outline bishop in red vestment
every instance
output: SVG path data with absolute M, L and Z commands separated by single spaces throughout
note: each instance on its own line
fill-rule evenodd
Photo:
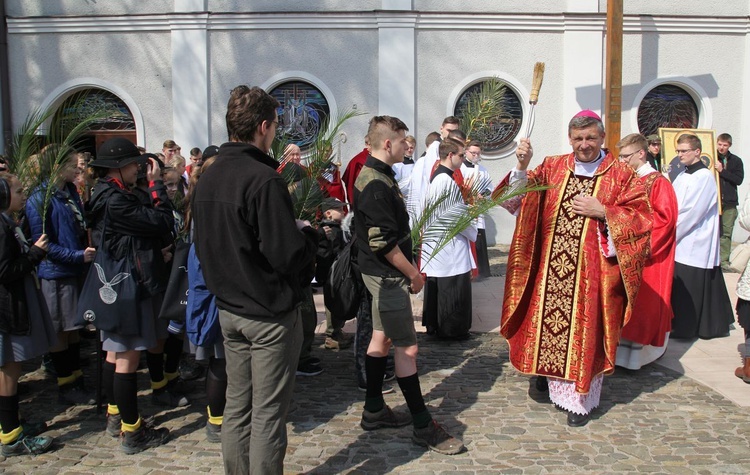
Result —
M 532 155 L 531 143 L 523 138 L 516 152 L 518 165 L 493 193 L 501 193 L 503 187 L 527 182 L 550 187 L 544 191 L 527 193 L 522 199 L 507 203 L 511 212 L 519 212 L 515 231 L 509 254 L 500 332 L 509 342 L 511 363 L 521 372 L 548 378 L 551 402 L 568 411 L 568 425 L 585 426 L 592 409 L 598 405 L 603 374 L 613 373 L 617 346 L 623 324 L 629 319 L 641 281 L 642 270 L 650 251 L 651 211 L 645 189 L 633 171 L 602 148 L 604 141 L 604 129 L 600 118 L 591 111 L 582 111 L 569 122 L 568 135 L 574 153 L 548 157 L 533 171 L 526 170 Z

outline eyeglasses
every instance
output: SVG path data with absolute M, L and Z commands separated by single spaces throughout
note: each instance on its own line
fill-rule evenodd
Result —
M 475 156 L 480 154 L 480 152 L 476 151 L 466 151 L 468 152 L 464 152 Z
M 684 149 L 682 150 L 676 150 L 676 152 L 679 156 L 680 155 L 697 150 L 698 149 Z
M 629 154 L 621 154 L 617 157 L 621 160 L 627 160 L 632 156 L 635 154 L 640 152 L 640 150 L 637 150 Z

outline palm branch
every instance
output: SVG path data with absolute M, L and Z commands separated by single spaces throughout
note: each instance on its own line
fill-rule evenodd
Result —
M 320 207 L 326 195 L 320 187 L 319 182 L 325 171 L 332 165 L 334 157 L 333 153 L 340 140 L 340 133 L 344 124 L 352 118 L 365 114 L 365 112 L 354 110 L 347 110 L 338 113 L 335 123 L 330 121 L 330 115 L 322 124 L 320 133 L 308 150 L 306 172 L 300 181 L 291 167 L 284 166 L 280 173 L 287 183 L 292 197 L 295 216 L 300 219 L 312 222 L 316 220 Z M 283 152 L 290 141 L 283 135 L 274 139 L 271 150 L 272 155 L 278 161 L 280 166 L 284 164 Z
M 473 92 L 468 96 L 465 107 L 462 112 L 459 118 L 459 128 L 467 135 L 467 141 L 476 137 L 480 131 L 489 128 L 494 121 L 505 111 L 505 96 L 507 92 L 507 86 L 498 77 L 492 77 L 482 83 L 479 89 Z
M 30 201 L 42 218 L 42 233 L 46 232 L 47 212 L 53 196 L 60 186 L 59 179 L 61 169 L 75 152 L 83 135 L 96 122 L 110 115 L 111 111 L 103 109 L 97 110 L 82 117 L 76 114 L 86 97 L 86 91 L 67 98 L 58 109 L 61 113 L 57 114 L 53 111 L 32 111 L 11 140 L 10 155 L 11 171 L 18 176 L 29 194 L 34 193 Z M 42 132 L 42 125 L 49 120 L 50 124 L 46 132 Z
M 517 196 L 527 193 L 545 190 L 550 187 L 533 184 L 527 186 L 509 185 L 495 192 L 491 196 L 485 197 L 481 193 L 491 186 L 489 177 L 480 177 L 470 182 L 468 188 L 471 204 L 467 204 L 465 191 L 463 194 L 459 187 L 453 187 L 433 199 L 427 201 L 422 215 L 416 222 L 412 234 L 412 242 L 415 254 L 421 248 L 428 250 L 430 257 L 421 263 L 422 268 L 434 258 L 455 238 L 473 223 L 479 217 L 505 202 Z

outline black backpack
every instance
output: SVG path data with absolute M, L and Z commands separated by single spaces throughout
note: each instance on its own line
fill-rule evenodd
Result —
M 332 325 L 336 327 L 357 316 L 364 285 L 357 261 L 356 235 L 352 233 L 352 238 L 345 246 L 332 265 L 324 286 L 324 304 L 331 314 Z

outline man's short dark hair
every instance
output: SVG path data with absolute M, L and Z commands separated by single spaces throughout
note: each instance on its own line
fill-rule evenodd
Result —
M 700 139 L 696 135 L 690 134 L 683 134 L 678 137 L 677 142 L 679 144 L 687 143 L 693 150 L 700 149 L 702 152 L 702 144 Z
M 602 122 L 598 119 L 593 117 L 587 116 L 576 116 L 571 119 L 569 123 L 568 130 L 569 137 L 573 129 L 574 130 L 586 129 L 596 124 L 600 134 L 604 134 L 604 127 Z
M 250 143 L 254 141 L 257 130 L 263 121 L 274 121 L 277 117 L 276 109 L 280 106 L 279 102 L 265 91 L 257 86 L 250 87 L 242 85 L 234 88 L 231 92 L 227 107 L 226 121 L 228 136 L 231 141 Z
M 480 141 L 476 140 L 471 140 L 466 144 L 466 148 L 469 148 L 473 146 L 480 147 L 478 148 L 482 149 L 482 146 Z
M 427 134 L 425 141 L 425 146 L 428 147 L 434 142 L 437 140 L 439 140 L 441 136 L 439 132 L 434 131 Z
M 382 149 L 384 140 L 391 138 L 393 133 L 396 133 L 402 130 L 408 132 L 408 128 L 404 122 L 395 117 L 384 115 L 382 116 L 375 116 L 370 121 L 367 135 L 370 140 L 370 146 L 374 149 Z
M 199 147 L 195 147 L 190 150 L 190 155 L 191 157 L 195 157 L 198 156 L 202 152 L 200 148 Z
M 447 124 L 454 124 L 458 125 L 460 122 L 458 118 L 454 116 L 449 116 L 445 118 L 442 123 L 443 126 Z
M 731 147 L 732 143 L 732 137 L 730 134 L 726 133 L 721 133 L 717 138 L 717 142 L 720 141 L 728 143 Z
M 443 140 L 440 144 L 438 149 L 439 153 L 440 160 L 447 158 L 450 153 L 457 154 L 461 148 L 464 148 L 464 141 L 453 137 L 448 137 L 447 139 Z
M 456 130 L 451 130 L 448 134 L 448 138 L 454 139 L 459 141 L 463 144 L 462 145 L 466 142 L 466 138 L 467 138 L 465 133 L 459 129 L 454 129 Z

